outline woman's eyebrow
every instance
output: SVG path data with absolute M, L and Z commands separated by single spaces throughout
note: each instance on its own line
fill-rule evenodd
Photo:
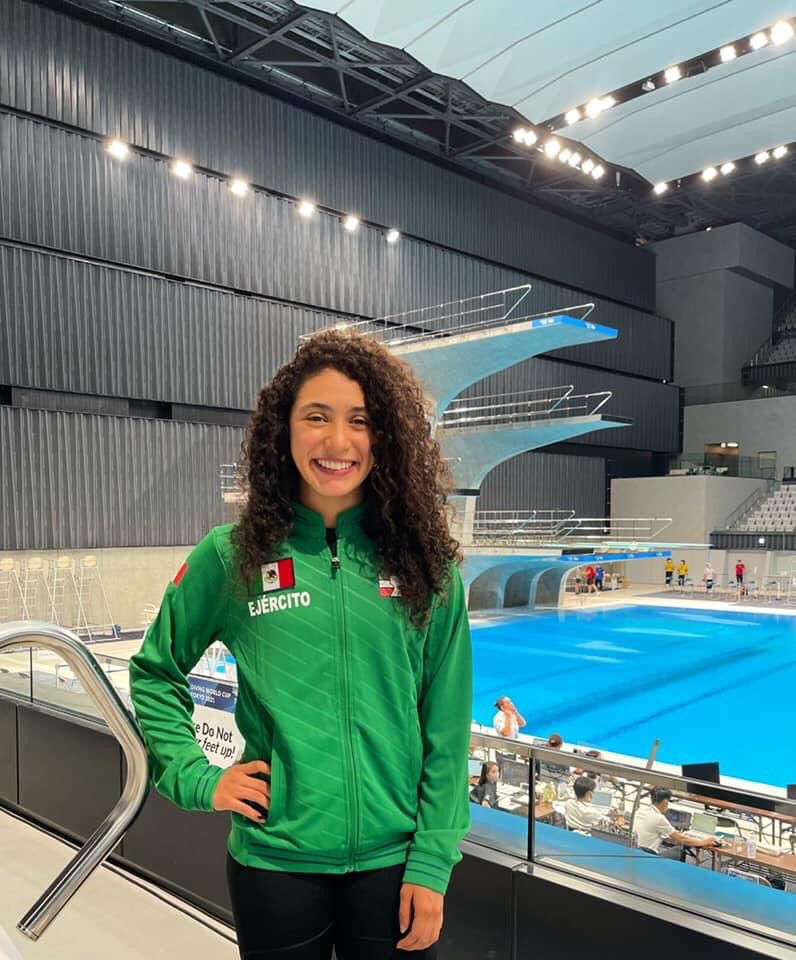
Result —
M 302 413 L 311 408 L 316 408 L 328 412 L 333 412 L 334 408 L 330 405 L 317 401 L 312 401 L 299 408 L 299 413 Z M 367 408 L 363 406 L 358 406 L 350 408 L 349 413 L 367 413 Z

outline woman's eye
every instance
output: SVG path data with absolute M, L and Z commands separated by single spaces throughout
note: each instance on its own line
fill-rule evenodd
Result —
M 364 427 L 368 427 L 370 423 L 366 420 L 361 418 L 356 418 L 358 419 L 353 420 L 354 425 Z
M 323 416 L 319 414 L 313 414 L 307 418 L 309 422 L 320 423 L 324 422 Z

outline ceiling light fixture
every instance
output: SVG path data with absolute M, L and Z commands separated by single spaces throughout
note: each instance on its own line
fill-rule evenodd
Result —
M 716 168 L 712 166 L 708 166 L 702 173 L 702 179 L 707 182 L 712 181 L 718 174 Z
M 568 161 L 569 165 L 573 167 L 577 167 L 581 164 L 582 158 L 580 154 L 576 152 L 573 152 L 570 157 Z
M 588 102 L 585 109 L 588 116 L 593 119 L 597 117 L 602 111 L 604 109 L 602 100 L 598 98 L 594 98 Z
M 572 108 L 566 112 L 565 116 L 565 120 L 567 125 L 572 125 L 578 122 L 581 118 L 581 114 L 579 108 Z
M 249 183 L 241 178 L 234 178 L 229 181 L 229 189 L 231 193 L 236 196 L 241 197 L 245 196 L 249 190 Z
M 786 20 L 779 20 L 773 27 L 770 32 L 772 42 L 776 45 L 780 45 L 791 39 L 794 35 L 794 30 L 792 24 Z
M 360 218 L 353 214 L 349 214 L 344 218 L 343 223 L 344 228 L 349 232 L 353 232 L 357 231 L 361 223 Z
M 720 169 L 721 174 L 725 176 L 732 172 L 735 168 L 735 164 L 732 162 L 725 162 Z
M 596 180 L 600 179 L 605 174 L 605 170 L 602 165 L 598 164 L 591 172 L 591 176 Z
M 656 85 L 654 81 L 650 77 L 642 83 L 641 87 L 644 92 L 651 92 L 656 89 Z
M 656 195 L 660 195 L 666 192 L 669 188 L 668 183 L 664 182 L 659 182 L 654 186 L 653 191 Z
M 545 143 L 544 147 L 544 151 L 548 157 L 555 158 L 559 152 L 561 148 L 560 142 L 556 139 L 552 138 Z
M 123 160 L 128 158 L 130 154 L 130 148 L 126 143 L 118 139 L 114 138 L 108 142 L 105 148 L 107 153 L 116 159 Z
M 759 32 L 752 36 L 749 42 L 750 48 L 753 50 L 758 50 L 767 45 L 768 41 L 768 36 L 763 32 Z
M 768 161 L 771 155 L 766 151 L 760 151 L 754 158 L 756 164 L 761 165 Z
M 720 49 L 720 60 L 725 63 L 734 60 L 738 54 L 734 45 L 730 44 L 725 46 Z
M 306 199 L 302 199 L 297 205 L 297 213 L 303 218 L 308 219 L 314 215 L 317 209 L 315 203 Z
M 564 163 L 568 162 L 569 159 L 573 152 L 568 148 L 563 148 L 558 154 L 558 158 L 560 162 Z
M 664 71 L 664 78 L 667 83 L 672 83 L 682 79 L 682 73 L 679 66 L 673 66 Z
M 602 109 L 607 110 L 614 106 L 616 103 L 615 97 L 608 95 L 603 97 L 601 101 Z
M 515 142 L 521 144 L 525 144 L 526 140 L 526 132 L 524 128 L 520 127 L 514 130 L 512 135 Z
M 395 228 L 391 228 L 386 234 L 386 241 L 391 244 L 396 243 L 400 238 L 400 232 Z
M 174 160 L 171 166 L 171 172 L 180 179 L 186 180 L 193 174 L 193 168 L 191 164 L 186 161 L 177 159 L 179 160 Z
M 581 164 L 581 169 L 584 174 L 590 174 L 594 168 L 595 164 L 593 160 L 588 158 Z
M 779 146 L 773 150 L 772 154 L 775 159 L 779 159 L 786 155 L 788 151 L 785 146 Z

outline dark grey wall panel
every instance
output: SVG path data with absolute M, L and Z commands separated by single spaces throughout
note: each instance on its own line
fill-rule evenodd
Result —
M 478 509 L 489 510 L 574 509 L 579 516 L 602 517 L 605 512 L 605 461 L 598 457 L 586 457 L 538 452 L 527 452 L 500 464 L 485 477 L 478 503 Z
M 443 244 L 648 309 L 654 309 L 654 258 L 648 253 L 510 197 L 429 162 L 189 64 L 21 0 L 0 0 L 0 90 L 5 103 L 105 135 L 114 134 L 157 152 L 187 156 L 197 163 L 226 172 L 244 171 L 258 183 L 295 195 L 309 194 L 333 208 L 357 210 L 364 217 Z
M 230 824 L 229 814 L 223 813 L 212 814 L 181 810 L 152 788 L 140 814 L 124 838 L 122 848 L 123 857 L 159 880 L 164 880 L 177 892 L 195 902 L 199 899 L 203 907 L 216 914 L 223 912 L 231 921 L 231 909 L 225 876 L 226 843 Z M 169 837 L 168 843 L 164 843 L 164 837 Z
M 247 409 L 252 408 L 258 388 L 294 350 L 300 334 L 332 323 L 332 315 L 163 279 L 135 272 L 115 269 L 0 245 L 0 382 L 65 391 Z
M 333 322 L 336 317 L 317 311 L 191 284 L 183 284 L 133 270 L 123 270 L 0 244 L 0 381 L 38 388 L 211 405 L 248 407 L 257 388 L 292 351 L 300 334 Z M 391 286 L 382 291 L 382 308 L 392 309 L 437 302 L 447 296 L 493 289 L 499 285 L 520 283 L 525 278 L 415 243 L 426 254 L 418 264 L 410 247 L 386 251 L 379 237 L 357 237 L 357 258 L 350 258 L 346 275 L 352 278 L 346 298 L 364 308 L 364 292 L 378 286 L 367 279 L 369 256 L 360 255 L 371 245 L 376 256 L 387 252 L 393 263 Z M 602 301 L 593 318 L 620 329 L 619 340 L 566 351 L 572 358 L 651 376 L 668 375 L 668 350 L 648 350 L 643 345 L 668 338 L 668 321 Z M 536 313 L 579 302 L 576 292 L 536 282 L 522 309 Z M 337 271 L 324 272 L 322 282 L 331 283 Z M 296 259 L 287 268 L 300 272 L 302 260 Z M 304 263 L 309 276 L 315 259 Z M 315 225 L 301 224 L 311 235 Z
M 121 753 L 117 739 L 106 732 L 76 723 L 67 722 L 61 717 L 50 715 L 33 708 L 20 706 L 18 710 L 19 738 L 19 805 L 73 835 L 85 840 L 110 812 L 121 794 Z
M 237 428 L 0 407 L 0 459 L 4 509 L 0 513 L 0 543 L 8 550 L 187 544 L 198 542 L 210 526 L 224 522 L 219 480 L 219 465 L 237 460 L 243 431 Z
M 17 710 L 13 703 L 3 698 L 3 693 L 0 688 L 0 798 L 13 803 L 18 803 L 17 722 Z M 5 670 L 2 657 L 0 657 L 0 667 Z
M 633 419 L 633 425 L 596 432 L 576 438 L 575 442 L 672 453 L 679 449 L 679 392 L 676 386 L 626 376 L 608 371 L 577 367 L 545 358 L 533 358 L 483 380 L 469 388 L 463 393 L 470 396 L 519 391 L 570 384 L 574 385 L 576 395 L 610 390 L 614 395 L 599 412 Z

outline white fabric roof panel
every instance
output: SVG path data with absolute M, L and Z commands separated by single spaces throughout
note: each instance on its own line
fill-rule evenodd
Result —
M 599 96 L 768 26 L 796 12 L 796 4 L 777 0 L 670 0 L 654 3 L 625 0 L 417 0 L 330 0 L 312 5 L 337 14 L 371 40 L 401 48 L 436 73 L 460 79 L 489 100 L 513 106 L 535 124 Z M 780 48 L 767 47 L 694 78 L 685 79 L 560 133 L 583 142 L 608 161 L 632 167 L 653 182 L 700 171 L 706 165 L 796 139 L 796 56 L 796 39 Z

